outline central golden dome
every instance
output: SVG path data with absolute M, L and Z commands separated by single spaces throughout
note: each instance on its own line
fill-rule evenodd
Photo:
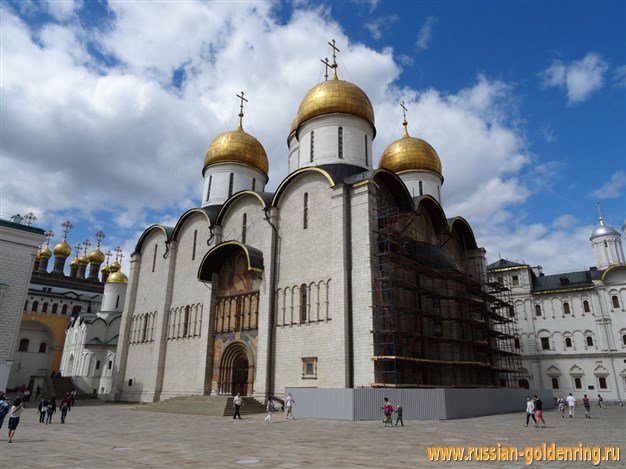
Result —
M 60 242 L 54 246 L 53 251 L 53 252 L 56 257 L 65 258 L 69 257 L 71 253 L 71 248 L 68 244 L 65 240 L 65 239 Z
M 107 277 L 106 283 L 115 283 L 126 284 L 128 283 L 128 279 L 126 275 L 122 272 L 121 271 L 117 271 L 112 273 Z
M 236 130 L 223 133 L 213 140 L 209 147 L 204 160 L 204 167 L 214 164 L 221 163 L 234 163 L 245 164 L 256 168 L 267 175 L 269 168 L 269 164 L 266 152 L 260 142 L 254 137 L 246 132 L 239 126 Z
M 365 92 L 355 85 L 346 81 L 336 79 L 332 79 L 323 82 L 317 85 L 306 94 L 300 105 L 296 119 L 292 125 L 292 128 L 296 128 L 312 118 L 318 117 L 326 114 L 339 113 L 354 115 L 362 118 L 366 120 L 374 127 L 375 122 L 373 109 L 370 101 Z
M 37 254 L 41 259 L 49 259 L 52 255 L 52 253 L 48 247 L 46 245 L 46 247 L 39 250 Z
M 97 247 L 97 249 L 93 251 L 90 253 L 88 258 L 90 263 L 100 264 L 104 262 L 105 258 L 104 254 Z

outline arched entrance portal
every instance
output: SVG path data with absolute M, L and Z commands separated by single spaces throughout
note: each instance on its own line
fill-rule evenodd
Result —
M 250 365 L 250 361 L 247 348 L 243 343 L 234 343 L 227 348 L 224 353 L 220 365 L 220 372 L 219 377 L 221 393 L 229 393 L 233 395 L 240 393 L 245 396 L 252 391 L 252 385 L 254 377 L 253 374 L 254 369 Z

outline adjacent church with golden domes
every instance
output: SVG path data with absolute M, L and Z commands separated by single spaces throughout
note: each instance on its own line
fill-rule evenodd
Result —
M 506 387 L 517 383 L 521 366 L 515 344 L 515 324 L 509 317 L 505 294 L 485 284 L 485 251 L 478 246 L 470 225 L 461 217 L 448 218 L 441 205 L 442 166 L 435 149 L 423 140 L 408 135 L 405 115 L 403 137 L 389 146 L 382 155 L 373 155 L 372 142 L 376 135 L 374 110 L 368 97 L 357 85 L 338 79 L 334 52 L 331 77 L 311 89 L 302 100 L 288 135 L 287 175 L 274 192 L 266 192 L 269 167 L 263 144 L 242 129 L 243 93 L 238 128 L 218 136 L 210 145 L 204 159 L 201 207 L 183 212 L 175 226 L 152 225 L 140 236 L 130 262 L 129 286 L 121 322 L 111 398 L 115 400 L 151 402 L 182 395 L 236 394 L 252 396 L 282 395 L 287 388 L 349 389 L 362 388 Z

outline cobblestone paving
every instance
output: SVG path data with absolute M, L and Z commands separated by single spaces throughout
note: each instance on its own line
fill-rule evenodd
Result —
M 520 449 L 554 443 L 561 446 L 616 446 L 620 448 L 621 461 L 602 462 L 599 467 L 626 468 L 626 408 L 612 406 L 605 409 L 593 408 L 593 419 L 585 419 L 581 408 L 575 419 L 563 418 L 555 411 L 545 412 L 548 428 L 524 427 L 524 412 L 460 420 L 440 421 L 407 421 L 404 427 L 383 427 L 381 422 L 353 422 L 305 419 L 297 419 L 285 421 L 280 413 L 274 413 L 274 424 L 265 423 L 262 413 L 239 420 L 192 415 L 135 411 L 133 405 L 99 403 L 95 401 L 79 401 L 69 414 L 65 424 L 60 424 L 59 412 L 53 416 L 53 425 L 39 424 L 36 409 L 28 408 L 24 412 L 12 444 L 7 443 L 6 419 L 0 433 L 0 468 L 128 468 L 151 467 L 228 468 L 244 467 L 263 468 L 399 468 L 410 467 L 517 468 L 526 467 L 525 461 L 430 462 L 425 449 L 430 446 L 515 446 Z M 549 468 L 562 467 L 574 468 L 593 467 L 592 462 L 534 462 L 531 467 Z

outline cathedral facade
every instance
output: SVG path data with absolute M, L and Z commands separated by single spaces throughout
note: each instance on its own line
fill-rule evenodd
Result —
M 131 257 L 129 283 L 120 329 L 111 400 L 152 402 L 179 395 L 236 394 L 258 396 L 281 395 L 286 387 L 343 388 L 372 387 L 502 387 L 518 381 L 510 377 L 520 371 L 513 322 L 497 309 L 507 304 L 480 281 L 486 276 L 484 250 L 478 247 L 469 224 L 461 217 L 447 218 L 441 205 L 440 189 L 444 179 L 438 154 L 426 141 L 408 135 L 405 116 L 403 137 L 386 148 L 376 168 L 371 144 L 376 135 L 374 111 L 367 95 L 354 84 L 338 79 L 336 60 L 332 63 L 333 76 L 314 87 L 304 96 L 288 135 L 288 174 L 274 192 L 265 192 L 270 164 L 261 142 L 242 129 L 243 94 L 238 128 L 215 137 L 204 158 L 201 207 L 183 212 L 175 226 L 150 225 L 141 236 Z

